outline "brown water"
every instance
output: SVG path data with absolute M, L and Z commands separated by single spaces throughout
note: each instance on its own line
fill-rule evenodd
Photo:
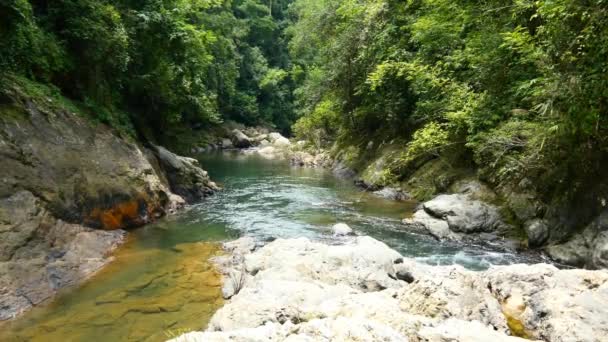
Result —
M 198 242 L 178 244 L 171 249 L 146 248 L 134 238 L 116 252 L 116 260 L 77 289 L 70 289 L 49 304 L 32 310 L 22 318 L 1 327 L 0 341 L 163 341 L 186 331 L 203 329 L 213 313 L 222 305 L 220 276 L 208 260 L 221 252 L 218 244 Z

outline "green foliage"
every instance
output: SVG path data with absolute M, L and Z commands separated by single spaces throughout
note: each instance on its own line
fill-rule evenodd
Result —
M 356 1 L 296 0 L 292 8 L 296 21 L 290 29 L 290 51 L 298 72 L 296 98 L 301 117 L 295 127 L 301 135 L 318 130 L 341 133 L 335 136 L 338 141 L 354 137 L 383 137 L 385 142 L 397 138 L 411 141 L 394 172 L 406 172 L 405 164 L 412 163 L 421 155 L 441 155 L 444 146 L 465 146 L 486 175 L 497 183 L 517 182 L 523 177 L 541 178 L 552 167 L 561 170 L 574 170 L 577 163 L 590 164 L 608 150 L 608 8 L 605 0 L 509 1 L 489 0 L 480 2 L 437 0 L 366 0 Z M 559 181 L 579 177 L 570 171 L 551 172 L 543 182 Z M 327 94 L 331 94 L 332 115 L 325 114 Z M 564 151 L 575 152 L 576 157 L 564 158 Z M 564 162 L 558 166 L 553 160 L 561 158 Z
M 294 120 L 292 91 L 294 86 L 288 71 L 291 67 L 283 31 L 288 21 L 286 13 L 290 0 L 275 0 L 270 3 L 260 0 L 237 0 L 230 2 L 219 0 L 59 0 L 53 1 L 31 0 L 0 0 L 0 71 L 21 75 L 56 86 L 65 95 L 82 103 L 94 113 L 94 119 L 121 128 L 136 125 L 144 136 L 161 140 L 168 136 L 168 132 L 186 127 L 208 127 L 224 120 L 236 120 L 248 124 L 270 124 L 288 132 Z

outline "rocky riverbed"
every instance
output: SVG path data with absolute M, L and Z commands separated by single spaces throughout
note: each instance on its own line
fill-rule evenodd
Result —
M 214 341 L 516 341 L 526 339 L 552 341 L 603 341 L 608 333 L 608 271 L 562 270 L 547 264 L 498 266 L 483 272 L 468 271 L 459 266 L 429 266 L 404 257 L 381 242 L 369 237 L 338 237 L 336 246 L 318 243 L 305 239 L 280 239 L 260 248 L 248 237 L 224 245 L 230 256 L 215 259 L 224 275 L 224 296 L 231 300 L 214 315 L 206 331 L 186 333 L 173 342 Z

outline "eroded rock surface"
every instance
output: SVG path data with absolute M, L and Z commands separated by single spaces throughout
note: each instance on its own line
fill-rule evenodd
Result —
M 28 191 L 21 191 L 8 198 L 0 200 L 0 247 L 0 320 L 10 319 L 51 297 L 61 288 L 79 282 L 95 272 L 110 261 L 108 253 L 123 241 L 125 231 L 120 230 L 108 231 L 97 230 L 57 220 L 43 207 L 41 201 Z
M 252 240 L 232 244 L 239 257 L 221 266 L 244 271 L 246 276 L 242 287 L 223 308 L 215 314 L 206 332 L 193 332 L 181 336 L 174 341 L 469 341 L 525 341 L 515 336 L 551 341 L 602 341 L 608 332 L 608 271 L 561 270 L 549 265 L 518 265 L 494 267 L 484 272 L 468 271 L 459 266 L 429 266 L 404 258 L 384 244 L 369 237 L 355 237 L 347 245 L 330 246 L 303 239 L 277 240 L 256 251 Z

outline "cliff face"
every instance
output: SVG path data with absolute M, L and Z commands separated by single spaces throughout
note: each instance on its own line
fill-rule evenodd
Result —
M 34 94 L 26 87 L 14 82 L 0 90 L 0 320 L 8 319 L 52 296 L 58 289 L 83 279 L 106 263 L 108 252 L 124 239 L 122 229 L 140 226 L 150 222 L 181 206 L 187 201 L 192 202 L 214 192 L 217 188 L 195 161 L 155 147 L 153 151 L 145 149 L 130 138 L 123 138 L 106 126 L 92 123 L 67 100 L 53 94 Z M 172 168 L 167 167 L 167 160 L 172 160 Z

